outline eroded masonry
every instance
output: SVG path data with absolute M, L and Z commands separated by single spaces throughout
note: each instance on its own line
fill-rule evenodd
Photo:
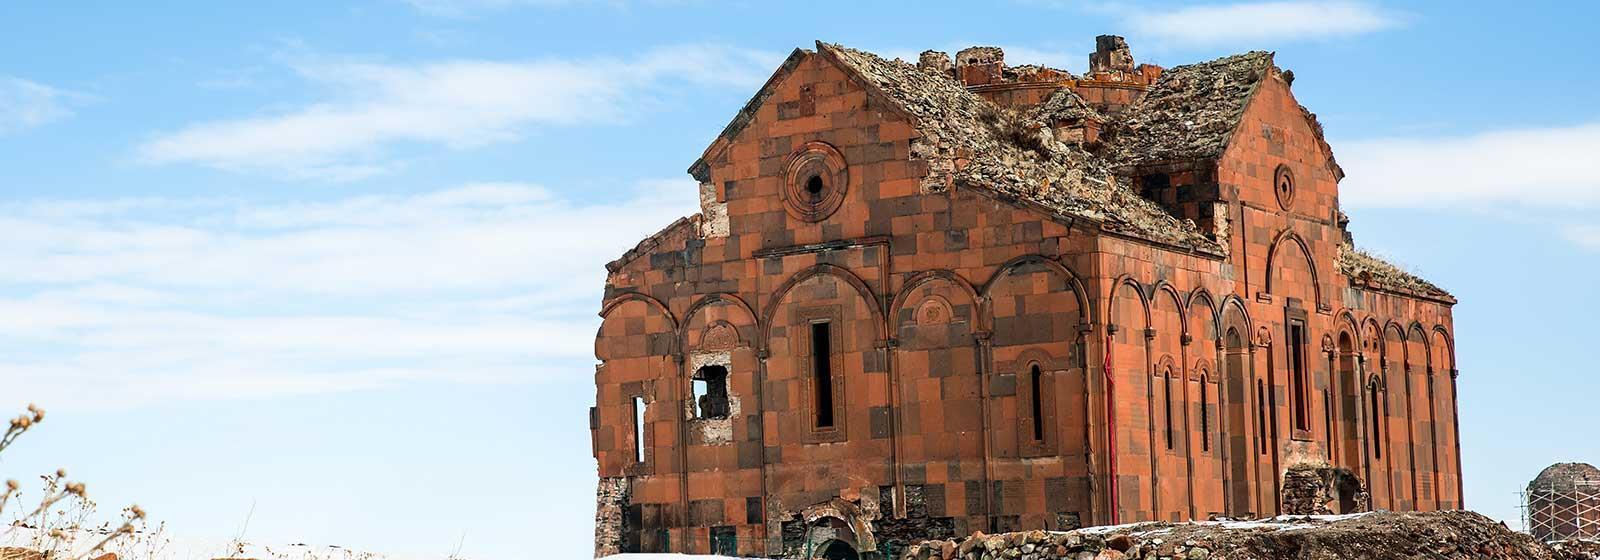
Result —
M 1341 170 L 1315 116 L 1293 98 L 1293 76 L 1262 51 L 1167 69 L 1136 62 L 1121 37 L 1102 36 L 1085 75 L 1035 65 L 1009 66 L 996 47 L 924 53 L 915 65 L 824 42 L 792 54 L 688 171 L 699 183 L 700 213 L 677 221 L 610 264 L 597 339 L 596 402 L 589 419 L 600 477 L 595 552 L 652 551 L 847 558 L 896 554 L 911 542 L 985 532 L 1287 513 L 1461 508 L 1451 294 L 1355 247 L 1338 199 Z

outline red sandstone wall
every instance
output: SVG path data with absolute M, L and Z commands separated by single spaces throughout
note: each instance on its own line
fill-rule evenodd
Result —
M 690 221 L 611 275 L 597 345 L 595 452 L 602 476 L 628 476 L 639 549 L 709 553 L 712 527 L 733 527 L 741 554 L 775 553 L 783 543 L 779 530 L 798 511 L 837 497 L 880 510 L 879 531 L 907 512 L 904 497 L 915 492 L 927 517 L 950 519 L 953 532 L 1053 528 L 1111 522 L 1103 363 L 1109 331 L 1115 389 L 1117 520 L 1205 518 L 1215 514 L 1275 514 L 1280 476 L 1288 461 L 1319 458 L 1350 469 L 1368 483 L 1374 506 L 1395 509 L 1458 507 L 1449 306 L 1353 288 L 1337 273 L 1336 181 L 1286 84 L 1268 79 L 1219 165 L 1173 175 L 1176 188 L 1206 188 L 1228 201 L 1219 222 L 1232 233 L 1228 260 L 1171 252 L 1144 242 L 1074 228 L 971 191 L 924 195 L 917 188 L 924 166 L 908 160 L 914 129 L 815 54 L 782 79 L 745 129 L 710 163 L 710 204 L 726 204 L 728 234 L 699 237 Z M 797 219 L 782 203 L 785 161 L 814 140 L 832 145 L 848 164 L 848 184 L 839 210 L 815 224 Z M 834 428 L 816 429 L 809 325 L 823 319 L 833 325 Z M 726 421 L 693 420 L 688 378 L 698 366 L 715 363 L 728 366 L 732 413 Z M 1295 316 L 1306 323 L 1307 429 L 1292 426 L 1286 321 Z M 633 462 L 633 395 L 649 400 L 645 463 Z M 1380 384 L 1382 459 L 1372 449 L 1364 383 Z M 1288 165 L 1298 186 L 1287 211 L 1271 190 L 1277 166 Z M 1356 374 L 1357 354 L 1365 358 L 1366 380 Z

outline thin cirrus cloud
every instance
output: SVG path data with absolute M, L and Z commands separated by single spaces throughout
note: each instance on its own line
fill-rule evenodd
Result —
M 0 135 L 20 132 L 73 115 L 72 105 L 81 95 L 22 78 L 0 76 Z
M 1577 225 L 1567 227 L 1563 232 L 1565 238 L 1578 245 L 1585 248 L 1600 251 L 1600 225 Z
M 706 44 L 655 48 L 633 58 L 555 59 L 524 61 L 456 60 L 411 64 L 310 60 L 292 64 L 296 73 L 325 94 L 318 101 L 287 111 L 198 122 L 154 137 L 136 149 L 140 160 L 156 164 L 188 163 L 235 171 L 266 171 L 298 178 L 354 180 L 393 171 L 399 164 L 394 151 L 406 144 L 462 149 L 516 139 L 534 127 L 619 122 L 628 108 L 644 104 L 669 88 L 754 88 L 763 80 L 782 55 Z
M 643 182 L 633 197 L 619 204 L 580 204 L 535 185 L 477 184 L 412 195 L 363 195 L 313 203 L 204 199 L 41 200 L 0 204 L 0 234 L 14 241 L 0 247 L 0 265 L 17 272 L 0 281 L 0 372 L 9 392 L 74 408 L 127 407 L 179 400 L 204 400 L 362 390 L 418 382 L 504 383 L 538 380 L 540 365 L 588 363 L 604 262 L 678 217 L 694 211 L 696 185 L 686 179 Z
M 1456 136 L 1430 137 L 1397 137 L 1335 142 L 1337 158 L 1349 175 L 1341 182 L 1341 200 L 1348 205 L 1374 207 L 1430 207 L 1512 205 L 1527 208 L 1563 209 L 1600 204 L 1600 139 L 1600 121 L 1569 126 L 1496 130 Z
M 694 0 L 404 0 L 404 2 L 420 12 L 428 15 L 461 18 L 515 8 L 559 8 L 577 6 L 600 6 L 618 9 L 625 9 L 634 4 L 655 5 L 672 5 L 688 3 Z
M 1401 15 L 1366 2 L 1333 0 L 1305 0 L 1300 1 L 1254 2 L 1190 6 L 1168 10 L 1135 10 L 1125 21 L 1137 35 L 1153 38 L 1177 45 L 1206 46 L 1230 44 L 1259 44 L 1264 42 L 1330 38 L 1357 35 L 1403 26 L 1404 19 Z

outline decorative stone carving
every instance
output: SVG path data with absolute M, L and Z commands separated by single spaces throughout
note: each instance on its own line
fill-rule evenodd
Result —
M 916 323 L 921 326 L 950 323 L 952 319 L 952 309 L 948 302 L 939 296 L 930 296 L 917 306 L 914 316 Z
M 736 328 L 725 322 L 719 322 L 706 328 L 701 337 L 700 346 L 701 351 L 722 351 L 734 349 L 740 345 L 740 339 Z

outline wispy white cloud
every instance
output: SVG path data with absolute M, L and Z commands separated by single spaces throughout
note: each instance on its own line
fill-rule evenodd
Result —
M 1179 45 L 1258 45 L 1275 42 L 1350 36 L 1391 29 L 1404 24 L 1402 15 L 1367 2 L 1339 0 L 1291 0 L 1287 1 L 1227 3 L 1184 7 L 1170 10 L 1153 10 L 1135 9 L 1125 21 L 1135 34 Z
M 82 95 L 70 92 L 21 78 L 0 76 L 0 135 L 18 132 L 73 115 L 71 106 L 74 101 L 82 99 Z
M 577 6 L 601 6 L 619 9 L 625 9 L 635 4 L 654 5 L 672 5 L 692 3 L 696 0 L 405 0 L 403 1 L 424 14 L 455 18 L 470 17 L 485 13 L 523 7 L 536 8 L 557 8 Z
M 1567 227 L 1564 231 L 1564 237 L 1570 241 L 1584 248 L 1600 251 L 1600 225 L 1577 225 Z
M 516 139 L 532 127 L 619 121 L 630 108 L 637 107 L 670 86 L 756 88 L 782 56 L 778 54 L 717 46 L 687 45 L 653 49 L 633 58 L 555 59 L 519 62 L 456 60 L 415 64 L 390 64 L 302 58 L 293 64 L 296 72 L 324 92 L 324 99 L 298 108 L 256 116 L 199 122 L 153 138 L 138 148 L 139 158 L 150 163 L 195 163 L 228 170 L 277 172 L 295 176 L 349 181 L 392 171 L 402 163 L 392 156 L 397 145 L 410 143 L 459 149 Z
M 578 4 L 591 3 L 584 0 L 404 0 L 406 4 L 426 14 L 439 16 L 460 17 L 486 10 L 499 10 L 516 7 L 560 7 Z
M 0 372 L 9 393 L 68 407 L 129 406 L 180 399 L 216 399 L 361 390 L 421 381 L 512 382 L 535 380 L 554 364 L 581 365 L 592 359 L 592 337 L 604 263 L 671 220 L 695 210 L 695 185 L 686 180 L 645 182 L 631 199 L 616 205 L 581 205 L 541 187 L 519 184 L 479 184 L 414 195 L 356 196 L 314 203 L 160 199 L 20 202 L 0 205 L 0 265 L 15 272 L 0 282 Z
M 1560 209 L 1600 203 L 1600 141 L 1600 122 L 1572 126 L 1499 130 L 1466 135 L 1437 137 L 1402 137 L 1334 142 L 1337 157 L 1349 176 L 1341 183 L 1341 199 L 1346 205 L 1377 207 L 1430 207 L 1506 205 Z

